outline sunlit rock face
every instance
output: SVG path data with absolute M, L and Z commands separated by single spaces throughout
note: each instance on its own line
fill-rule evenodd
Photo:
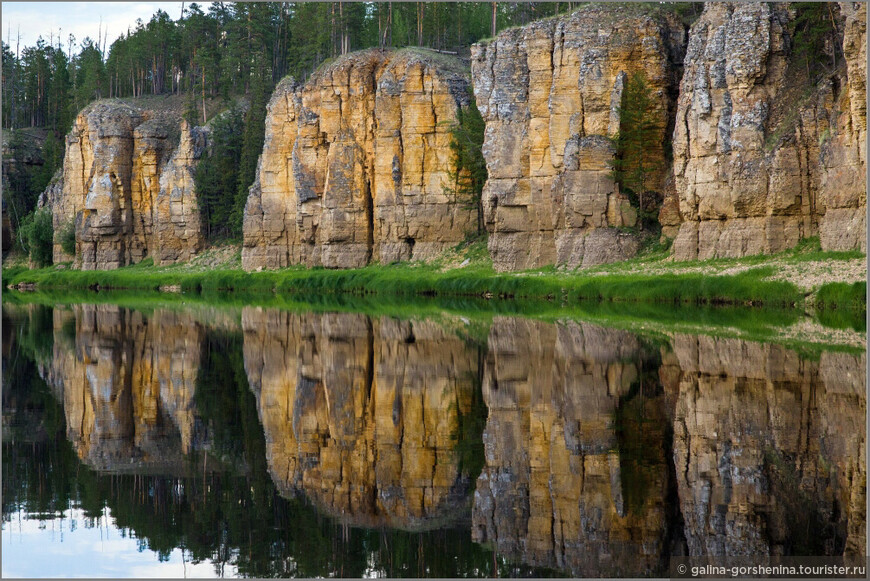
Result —
M 777 252 L 795 245 L 802 238 L 819 235 L 825 250 L 866 249 L 865 221 L 866 205 L 866 109 L 866 7 L 832 4 L 831 16 L 844 33 L 843 48 L 847 63 L 814 87 L 794 80 L 804 73 L 795 57 L 788 27 L 793 14 L 787 3 L 709 3 L 690 31 L 675 125 L 673 168 L 682 224 L 673 245 L 676 259 L 703 259 Z
M 454 195 L 451 172 L 450 127 L 455 121 L 457 108 L 469 104 L 469 76 L 456 59 L 422 49 L 395 51 L 367 50 L 343 56 L 314 74 L 303 86 L 288 77 L 275 90 L 267 110 L 265 145 L 245 209 L 242 260 L 244 269 L 273 268 L 296 264 L 332 267 L 360 267 L 368 263 L 430 258 L 463 240 L 474 227 L 474 212 Z
M 486 461 L 474 495 L 472 536 L 476 542 L 493 544 L 499 553 L 528 564 L 554 568 L 584 577 L 664 574 L 662 555 L 669 553 L 669 538 L 673 524 L 665 504 L 669 479 L 664 434 L 667 422 L 665 397 L 654 381 L 640 379 L 657 368 L 649 360 L 655 353 L 643 347 L 634 335 L 585 323 L 550 324 L 520 319 L 496 319 L 490 332 L 483 386 L 489 416 L 484 434 Z
M 636 214 L 611 178 L 614 151 L 609 139 L 619 131 L 621 98 L 628 76 L 642 71 L 654 96 L 652 118 L 659 136 L 649 147 L 661 163 L 659 171 L 650 176 L 648 190 L 664 191 L 664 142 L 668 136 L 685 43 L 685 33 L 681 23 L 671 15 L 620 6 L 591 5 L 569 16 L 536 22 L 524 27 L 503 31 L 495 39 L 472 46 L 472 72 L 476 102 L 487 124 L 483 151 L 489 174 L 483 195 L 490 254 L 497 270 L 516 270 L 556 263 L 572 266 L 598 264 L 628 258 L 637 251 L 637 240 L 616 228 L 635 226 Z
M 206 131 L 134 106 L 114 101 L 97 101 L 81 111 L 67 137 L 63 171 L 42 197 L 41 203 L 52 210 L 55 235 L 54 262 L 73 261 L 84 270 L 106 270 L 137 263 L 150 255 L 158 266 L 188 259 L 201 249 L 203 241 L 193 179 L 194 168 L 205 147 Z M 62 248 L 60 234 L 70 223 L 74 224 L 76 236 L 76 256 L 67 255 Z
M 688 552 L 692 555 L 864 555 L 865 545 L 865 374 L 866 356 L 823 352 L 819 361 L 801 358 L 796 352 L 777 346 L 730 339 L 677 335 L 672 342 L 681 373 L 674 425 L 674 460 Z
M 77 305 L 68 310 L 54 309 L 54 347 L 51 361 L 40 366 L 41 375 L 64 406 L 68 436 L 80 458 L 91 467 L 100 470 L 125 471 L 179 466 L 183 456 L 205 444 L 203 428 L 197 421 L 193 403 L 204 331 L 191 317 L 171 311 L 156 310 L 150 317 L 112 305 Z
M 356 526 L 388 526 L 412 530 L 434 528 L 459 517 L 466 508 L 473 483 L 456 447 L 463 421 L 470 413 L 477 364 L 477 350 L 433 323 L 400 321 L 384 317 L 375 319 L 355 314 L 296 314 L 260 308 L 245 308 L 242 316 L 245 366 L 252 391 L 256 397 L 265 434 L 269 469 L 278 489 L 285 495 L 303 495 L 327 513 Z

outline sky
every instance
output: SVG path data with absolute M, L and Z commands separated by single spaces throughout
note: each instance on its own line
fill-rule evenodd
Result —
M 68 35 L 73 34 L 76 40 L 73 52 L 77 51 L 82 40 L 87 36 L 96 41 L 102 20 L 102 28 L 104 35 L 108 29 L 106 48 L 110 47 L 113 41 L 134 27 L 138 17 L 147 22 L 158 9 L 165 10 L 174 21 L 180 17 L 182 2 L 3 2 L 0 6 L 2 13 L 2 38 L 14 52 L 18 31 L 21 35 L 20 48 L 35 45 L 39 35 L 48 42 L 51 35 L 57 36 L 59 31 L 65 50 L 68 46 Z M 208 1 L 199 3 L 207 5 Z
M 2 576 L 30 578 L 38 577 L 87 578 L 103 577 L 116 578 L 126 577 L 149 578 L 215 577 L 217 570 L 212 562 L 192 563 L 183 558 L 180 549 L 173 550 L 167 561 L 160 562 L 157 554 L 139 545 L 139 541 L 128 536 L 123 538 L 108 508 L 97 526 L 88 526 L 82 509 L 71 509 L 64 512 L 64 519 L 31 520 L 22 512 L 12 512 L 10 521 L 2 523 Z M 227 566 L 224 572 L 226 576 L 238 576 L 235 567 Z

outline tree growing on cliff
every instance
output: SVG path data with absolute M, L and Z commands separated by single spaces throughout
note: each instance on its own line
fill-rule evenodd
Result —
M 621 103 L 618 109 L 620 121 L 619 131 L 613 140 L 616 148 L 616 156 L 612 162 L 613 178 L 619 185 L 621 190 L 631 196 L 637 196 L 640 217 L 648 217 L 645 195 L 650 187 L 653 174 L 660 170 L 660 158 L 656 152 L 661 132 L 654 116 L 654 97 L 644 72 L 635 72 L 626 79 L 622 95 Z
M 477 235 L 483 232 L 482 190 L 487 178 L 487 168 L 482 152 L 485 128 L 485 123 L 476 105 L 474 97 L 470 95 L 469 106 L 457 108 L 457 121 L 451 128 L 450 148 L 452 153 L 450 177 L 453 181 L 454 192 L 466 208 L 475 209 L 477 213 Z

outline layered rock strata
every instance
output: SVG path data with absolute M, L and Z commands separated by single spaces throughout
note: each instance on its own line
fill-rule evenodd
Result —
M 64 406 L 68 437 L 81 460 L 96 470 L 124 471 L 148 469 L 178 470 L 183 465 L 183 455 L 207 447 L 207 435 L 196 414 L 194 399 L 204 330 L 192 317 L 174 312 L 157 310 L 146 320 L 141 313 L 109 305 L 76 305 L 70 310 L 54 309 L 54 346 L 51 360 L 40 365 L 40 374 Z
M 339 521 L 357 526 L 387 526 L 410 530 L 432 529 L 461 517 L 473 484 L 456 451 L 460 416 L 469 413 L 478 353 L 454 335 L 429 322 L 402 322 L 385 317 L 374 320 L 357 314 L 295 314 L 269 309 L 245 308 L 242 315 L 245 369 L 257 401 L 266 439 L 267 460 L 274 483 L 285 496 L 303 495 Z
M 386 263 L 398 260 L 426 259 L 459 242 L 474 228 L 474 213 L 454 194 L 451 176 L 450 127 L 455 121 L 457 108 L 468 104 L 468 75 L 454 59 L 421 49 L 396 51 L 369 50 L 344 56 L 316 73 L 302 86 L 288 78 L 279 83 L 267 108 L 265 145 L 245 210 L 242 261 L 244 269 L 275 268 L 295 264 L 338 268 L 362 266 L 372 261 Z
M 42 203 L 51 207 L 55 232 L 54 262 L 73 261 L 84 270 L 109 269 L 136 263 L 151 255 L 158 266 L 187 259 L 202 248 L 203 240 L 193 179 L 194 166 L 204 148 L 205 132 L 181 121 L 179 145 L 177 122 L 120 102 L 99 101 L 83 109 L 67 137 L 62 175 L 45 192 Z M 70 222 L 75 222 L 76 256 L 66 255 L 59 239 Z
M 787 26 L 793 16 L 787 3 L 709 3 L 690 31 L 674 135 L 674 176 L 682 223 L 673 246 L 676 259 L 702 259 L 776 252 L 795 245 L 802 238 L 821 235 L 823 249 L 865 248 L 866 94 L 866 52 L 865 9 L 843 4 L 846 66 L 816 87 L 807 98 L 799 99 L 802 89 L 795 79 L 802 73 L 795 57 Z
M 654 109 L 650 114 L 659 136 L 650 147 L 660 161 L 659 169 L 650 179 L 653 191 L 663 191 L 664 169 L 664 145 L 669 132 L 685 38 L 683 26 L 670 14 L 594 4 L 567 17 L 539 21 L 523 28 L 504 31 L 494 40 L 472 46 L 472 74 L 477 104 L 487 124 L 483 149 L 489 175 L 483 194 L 485 220 L 489 234 L 489 248 L 496 270 L 516 270 L 556 263 L 572 267 L 598 264 L 627 258 L 637 252 L 637 239 L 618 228 L 634 226 L 638 217 L 626 197 L 620 194 L 611 176 L 614 153 L 610 140 L 619 130 L 622 95 L 629 75 L 642 72 L 653 95 Z
M 821 172 L 818 201 L 819 211 L 824 213 L 820 218 L 819 231 L 822 248 L 826 250 L 844 250 L 859 249 L 866 252 L 866 165 L 867 161 L 866 142 L 866 68 L 867 64 L 866 3 L 838 3 L 843 20 L 843 51 L 846 61 L 845 78 L 839 78 L 839 95 L 831 95 L 835 102 L 828 133 L 820 135 Z

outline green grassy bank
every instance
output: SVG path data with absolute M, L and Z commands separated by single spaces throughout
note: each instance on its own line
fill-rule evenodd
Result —
M 661 302 L 690 304 L 755 305 L 796 307 L 803 304 L 804 294 L 791 282 L 764 280 L 767 270 L 757 269 L 733 275 L 711 276 L 693 273 L 652 275 L 636 274 L 618 274 L 591 276 L 551 272 L 529 273 L 496 273 L 482 269 L 470 268 L 445 271 L 399 265 L 373 266 L 357 269 L 337 270 L 292 268 L 274 271 L 250 272 L 234 269 L 223 269 L 195 272 L 136 265 L 111 271 L 85 271 L 51 268 L 32 270 L 13 268 L 3 271 L 4 285 L 34 284 L 43 289 L 92 289 L 155 290 L 176 285 L 185 292 L 230 291 L 263 291 L 281 293 L 412 295 L 451 297 L 624 301 L 633 302 Z M 834 305 L 846 295 L 830 292 L 828 305 Z
M 811 243 L 777 255 L 689 262 L 671 262 L 666 248 L 627 261 L 575 272 L 548 267 L 531 271 L 499 273 L 493 271 L 484 240 L 453 249 L 431 263 L 401 263 L 342 270 L 296 267 L 270 271 L 246 272 L 241 269 L 238 248 L 225 247 L 223 260 L 155 268 L 149 259 L 140 264 L 110 271 L 81 271 L 58 266 L 33 270 L 18 266 L 3 269 L 3 286 L 29 284 L 43 290 L 93 289 L 150 291 L 170 288 L 190 294 L 223 292 L 322 295 L 376 295 L 380 298 L 424 296 L 428 297 L 541 300 L 554 301 L 562 306 L 583 301 L 625 303 L 770 307 L 802 310 L 809 306 L 828 311 L 850 312 L 850 319 L 866 310 L 866 282 L 829 282 L 850 269 L 867 272 L 863 253 L 822 253 Z

